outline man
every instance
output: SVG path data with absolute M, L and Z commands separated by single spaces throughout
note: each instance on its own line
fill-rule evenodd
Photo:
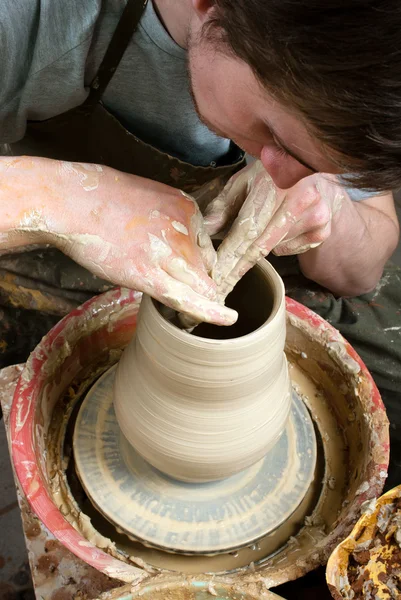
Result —
M 232 227 L 225 241 L 232 271 L 241 275 L 253 259 L 271 253 L 299 257 L 279 264 L 288 292 L 336 323 L 361 352 L 393 405 L 400 382 L 399 365 L 401 346 L 395 320 L 399 305 L 399 271 L 389 272 L 372 294 L 398 241 L 398 225 L 391 190 L 401 184 L 398 100 L 401 96 L 400 6 L 375 0 L 320 3 L 308 0 L 295 3 L 285 0 L 148 0 L 104 0 L 4 1 L 1 8 L 0 137 L 6 155 L 0 159 L 0 190 L 2 333 L 5 364 L 21 360 L 55 320 L 90 295 L 108 288 L 104 280 L 144 291 L 179 310 L 222 325 L 232 324 L 237 315 L 216 303 L 216 287 L 209 275 L 215 259 L 209 235 Z M 207 203 L 242 165 L 241 148 L 261 161 L 235 174 L 225 189 L 207 209 L 205 222 L 192 200 L 181 189 Z M 45 245 L 54 247 L 102 279 L 90 276 L 54 250 L 34 250 Z M 385 302 L 387 306 L 378 317 L 374 311 Z M 340 297 L 364 295 L 355 302 Z

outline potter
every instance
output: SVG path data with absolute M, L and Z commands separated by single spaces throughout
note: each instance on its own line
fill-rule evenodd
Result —
M 398 118 L 396 84 L 390 77 L 399 75 L 391 44 L 382 44 L 384 12 L 372 20 L 362 6 L 356 20 L 366 17 L 366 27 L 355 27 L 352 11 L 343 19 L 343 6 L 316 7 L 316 3 L 232 2 L 190 2 L 154 0 L 133 41 L 132 12 L 125 12 L 108 52 L 108 23 L 116 27 L 119 3 L 104 1 L 79 4 L 52 1 L 48 10 L 4 4 L 4 53 L 2 87 L 2 141 L 13 143 L 26 134 L 29 152 L 59 160 L 21 160 L 10 169 L 2 160 L 3 229 L 0 238 L 4 252 L 31 244 L 52 244 L 102 277 L 152 295 L 195 316 L 222 323 L 233 322 L 234 314 L 220 312 L 196 227 L 189 227 L 197 213 L 183 215 L 191 204 L 150 181 L 156 178 L 191 193 L 216 174 L 210 165 L 227 165 L 227 175 L 239 166 L 238 155 L 229 166 L 231 142 L 202 134 L 202 124 L 193 120 L 195 102 L 203 120 L 262 160 L 258 177 L 245 169 L 230 192 L 218 197 L 219 217 L 226 215 L 219 227 L 232 223 L 242 203 L 246 209 L 263 204 L 267 170 L 278 187 L 268 222 L 264 224 L 261 239 L 255 238 L 241 260 L 275 250 L 278 254 L 305 253 L 298 259 L 304 274 L 339 295 L 364 293 L 375 285 L 399 235 L 389 188 L 398 187 L 397 122 Z M 335 178 L 318 172 L 336 173 L 358 170 L 353 181 L 384 194 L 356 204 Z M 59 161 L 104 165 L 103 175 L 93 184 L 83 186 L 75 171 L 58 174 Z M 150 13 L 155 29 L 161 25 L 162 46 L 149 37 L 139 62 L 132 55 L 142 44 Z M 20 215 L 34 215 L 44 205 L 39 225 L 32 229 L 20 228 Z M 192 105 L 188 86 L 174 62 L 190 72 L 195 101 Z M 148 220 L 155 211 L 172 217 L 168 232 L 164 221 Z M 375 85 L 361 86 L 365 69 L 374 71 Z M 2 347 L 8 345 L 10 324 L 2 318 Z M 193 169 L 171 160 L 171 154 L 193 163 Z M 156 85 L 145 76 L 147 59 Z M 152 100 L 160 98 L 160 110 L 151 110 Z M 238 35 L 238 21 L 251 35 Z M 153 251 L 167 240 L 163 256 Z M 189 66 L 180 51 L 188 45 Z M 63 23 L 63 35 L 54 30 L 56 23 Z M 211 219 L 203 237 L 213 233 Z M 377 111 L 379 97 L 386 119 Z M 142 132 L 144 144 L 140 145 L 135 135 Z M 107 91 L 110 72 L 116 77 Z M 397 12 L 390 19 L 395 32 Z M 109 60 L 98 70 L 105 53 Z M 20 146 L 13 149 L 14 155 L 24 151 Z M 127 175 L 132 171 L 148 180 Z M 384 75 L 379 75 L 383 64 L 388 66 Z M 149 142 L 155 144 L 154 153 L 149 152 Z M 89 103 L 85 102 L 91 80 Z M 291 191 L 279 190 L 296 184 Z M 276 17 L 279 24 L 269 30 Z M 205 179 L 199 176 L 210 168 Z
M 278 275 L 267 261 L 263 260 L 242 279 L 227 303 L 238 310 L 240 317 L 235 326 L 224 328 L 202 324 L 191 334 L 181 330 L 163 317 L 156 303 L 148 296 L 144 296 L 140 309 L 137 333 L 124 353 L 117 370 L 114 392 L 114 405 L 120 428 L 133 447 L 154 467 L 174 478 L 190 482 L 203 482 L 222 479 L 242 470 L 261 459 L 277 441 L 284 428 L 289 414 L 291 386 L 284 352 L 285 326 L 284 286 Z M 221 339 L 212 339 L 217 334 Z
M 6 25 L 0 43 L 3 55 L 0 113 L 0 141 L 14 157 L 0 157 L 1 199 L 0 252 L 5 254 L 38 245 L 51 245 L 102 279 L 143 292 L 197 319 L 225 325 L 235 322 L 236 314 L 220 305 L 215 283 L 217 275 L 231 283 L 258 256 L 299 254 L 297 262 L 306 278 L 298 277 L 290 292 L 312 306 L 317 283 L 336 295 L 316 304 L 331 321 L 342 311 L 337 297 L 364 294 L 376 285 L 399 237 L 391 190 L 399 187 L 398 125 L 398 55 L 391 46 L 379 42 L 394 25 L 399 12 L 374 14 L 367 5 L 356 11 L 303 0 L 300 5 L 289 2 L 169 0 L 114 2 L 65 3 L 52 0 L 48 11 L 40 11 L 40 5 L 3 3 L 0 14 Z M 45 253 L 0 257 L 0 288 L 4 314 L 0 324 L 0 358 L 4 364 L 24 361 L 36 342 L 61 315 L 107 286 L 52 249 Z M 398 364 L 401 345 L 396 343 L 397 310 L 385 310 L 389 323 L 376 322 L 368 300 L 365 311 L 357 309 L 350 320 L 366 320 L 351 329 L 349 337 L 367 332 L 361 343 L 373 368 L 379 363 L 373 348 L 386 349 L 387 370 L 382 379 L 400 389 Z M 213 274 L 210 267 L 213 257 L 209 235 L 226 231 L 226 251 L 236 253 L 236 262 Z M 203 200 L 213 200 L 204 223 L 199 209 L 179 190 Z M 394 305 L 399 306 L 398 273 L 390 271 L 388 277 L 395 282 Z M 240 148 L 259 160 L 246 168 Z M 376 85 L 360 86 L 368 71 Z M 351 173 L 347 187 L 337 175 Z M 28 322 L 36 335 L 25 336 Z M 33 305 L 38 318 L 30 318 Z M 389 306 L 384 297 L 377 304 Z M 24 277 L 22 286 L 14 274 Z

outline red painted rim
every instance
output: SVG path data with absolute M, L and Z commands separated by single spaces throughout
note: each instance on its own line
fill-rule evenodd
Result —
M 15 392 L 10 416 L 11 448 L 13 464 L 21 487 L 34 512 L 50 532 L 74 554 L 95 568 L 118 579 L 129 581 L 139 578 L 140 570 L 113 557 L 91 544 L 73 528 L 71 524 L 65 519 L 50 497 L 38 465 L 33 444 L 33 420 L 35 405 L 39 400 L 43 384 L 46 379 L 46 364 L 51 354 L 55 352 L 60 343 L 63 332 L 69 323 L 89 314 L 96 314 L 100 309 L 118 305 L 122 307 L 131 304 L 139 303 L 140 296 L 138 292 L 118 289 L 114 289 L 90 300 L 60 321 L 43 339 L 31 355 L 20 378 Z M 371 399 L 375 411 L 385 413 L 385 409 L 378 390 L 371 376 L 363 362 L 356 352 L 330 324 L 309 309 L 294 300 L 286 298 L 287 312 L 314 327 L 327 332 L 332 340 L 344 342 L 347 353 L 360 365 L 361 370 L 371 383 Z M 388 453 L 388 439 L 379 439 L 384 451 Z M 375 464 L 374 469 L 378 473 L 387 468 L 386 464 Z M 121 320 L 118 326 L 125 322 Z

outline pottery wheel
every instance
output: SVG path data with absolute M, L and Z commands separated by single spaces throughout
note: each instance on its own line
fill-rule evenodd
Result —
M 231 552 L 250 545 L 272 532 L 291 516 L 303 499 L 313 479 L 316 461 L 316 442 L 313 424 L 308 412 L 301 400 L 294 391 L 290 417 L 285 431 L 275 446 L 261 461 L 240 473 L 221 481 L 201 484 L 190 484 L 172 480 L 148 464 L 129 444 L 119 429 L 113 407 L 113 383 L 115 372 L 114 366 L 102 376 L 88 393 L 80 409 L 76 423 L 73 442 L 76 470 L 84 488 L 94 506 L 121 532 L 145 545 L 176 553 L 209 555 Z

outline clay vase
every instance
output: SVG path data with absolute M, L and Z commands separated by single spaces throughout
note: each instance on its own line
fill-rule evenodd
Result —
M 227 299 L 227 304 L 240 312 L 238 322 L 229 328 L 203 324 L 199 325 L 192 334 L 180 329 L 164 317 L 160 305 L 148 296 L 144 296 L 140 308 L 136 335 L 124 352 L 117 369 L 114 390 L 114 404 L 118 423 L 124 435 L 138 453 L 155 468 L 176 479 L 188 482 L 205 482 L 226 478 L 259 461 L 278 440 L 284 429 L 290 411 L 291 387 L 284 350 L 285 338 L 285 298 L 282 280 L 270 264 L 263 260 L 245 275 Z

